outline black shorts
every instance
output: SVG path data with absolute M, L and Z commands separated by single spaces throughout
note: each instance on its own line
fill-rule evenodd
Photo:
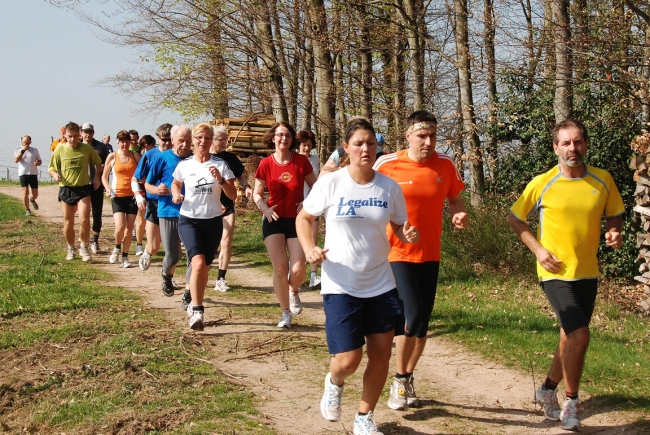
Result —
M 597 292 L 597 279 L 584 279 L 573 281 L 551 280 L 542 282 L 541 285 L 566 334 L 568 334 L 580 328 L 588 326 L 594 309 Z
M 399 297 L 403 301 L 405 318 L 404 336 L 422 338 L 427 336 L 430 317 L 433 310 L 437 287 L 439 264 L 437 260 L 422 263 L 396 262 L 390 263 L 396 282 Z
M 228 216 L 235 213 L 235 209 L 234 206 L 232 207 L 227 207 L 224 212 L 221 216 L 223 217 Z
M 80 201 L 86 197 L 90 196 L 93 190 L 93 185 L 84 185 L 86 186 L 75 187 L 61 186 L 59 190 L 59 200 L 69 205 L 74 206 Z
M 216 250 L 221 240 L 223 228 L 222 216 L 209 219 L 199 219 L 191 218 L 181 215 L 178 224 L 178 233 L 185 247 L 188 262 L 191 262 L 192 258 L 197 255 L 204 255 L 206 265 L 211 265 L 214 259 Z
M 263 217 L 263 222 L 262 229 L 263 239 L 271 235 L 278 234 L 283 234 L 286 239 L 297 238 L 297 235 L 295 225 L 296 218 L 279 218 L 272 222 L 268 222 L 267 217 Z
M 155 225 L 159 225 L 158 210 L 158 201 L 156 200 L 148 200 L 147 205 L 145 217 L 146 221 L 152 222 Z
M 22 175 L 18 177 L 20 182 L 21 187 L 31 187 L 31 189 L 37 189 L 38 187 L 38 176 L 36 175 Z
M 134 196 L 129 196 L 125 197 L 117 197 L 111 198 L 112 208 L 113 214 L 120 213 L 124 213 L 128 215 L 137 215 L 138 209 L 136 201 Z

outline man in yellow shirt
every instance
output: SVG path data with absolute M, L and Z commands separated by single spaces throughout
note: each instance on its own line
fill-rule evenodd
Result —
M 589 324 L 595 303 L 599 273 L 597 255 L 603 214 L 606 219 L 606 244 L 616 250 L 622 246 L 621 228 L 624 204 L 609 172 L 584 164 L 584 157 L 588 149 L 588 136 L 585 126 L 577 120 L 568 119 L 555 126 L 552 133 L 554 153 L 558 156 L 559 165 L 533 179 L 513 206 L 507 220 L 522 242 L 536 255 L 539 280 L 561 324 L 559 344 L 546 380 L 536 391 L 536 398 L 544 407 L 546 419 L 560 420 L 560 428 L 568 430 L 580 431 L 580 421 L 578 415 L 578 393 L 586 352 L 590 339 Z M 538 236 L 533 236 L 526 221 L 533 214 L 539 214 Z M 566 398 L 560 408 L 555 389 L 563 378 L 565 382 Z

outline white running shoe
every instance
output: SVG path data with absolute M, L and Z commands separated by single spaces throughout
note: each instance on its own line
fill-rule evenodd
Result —
M 118 261 L 119 257 L 121 254 L 121 249 L 115 247 L 112 252 L 109 258 L 109 263 L 112 264 L 116 264 Z
M 394 376 L 392 383 L 391 382 L 390 394 L 388 402 L 388 407 L 394 410 L 408 410 L 408 403 L 407 399 L 406 390 L 407 378 L 395 378 Z
M 122 268 L 130 268 L 132 265 L 130 261 L 129 262 L 128 257 L 123 257 L 122 260 Z
M 309 288 L 312 289 L 317 286 L 321 283 L 321 277 L 317 275 L 316 275 L 312 277 L 311 276 L 309 284 Z
M 406 391 L 407 403 L 409 407 L 418 407 L 419 401 L 414 389 L 414 378 L 412 374 L 407 378 L 407 382 L 405 384 Z
M 191 299 L 190 301 L 186 307 L 186 312 L 188 317 L 191 318 L 191 317 L 193 313 L 193 305 Z
M 291 312 L 287 312 L 283 311 L 281 319 L 277 326 L 280 328 L 291 328 L 291 324 L 292 316 Z
M 221 292 L 226 292 L 230 291 L 230 287 L 225 279 L 221 278 L 216 281 L 214 289 Z
M 192 330 L 199 331 L 203 331 L 204 329 L 204 317 L 203 312 L 197 311 L 193 311 L 189 321 L 189 325 Z
M 374 420 L 372 411 L 369 411 L 367 415 L 363 415 L 356 414 L 353 429 L 353 435 L 383 435 L 383 433 L 379 431 Z
M 26 209 L 25 214 L 27 216 L 31 216 L 32 214 L 30 210 L 28 209 Z
M 294 293 L 290 292 L 289 294 L 290 302 L 290 310 L 293 315 L 298 315 L 302 313 L 303 308 L 298 292 Z
M 326 420 L 334 422 L 340 420 L 341 408 L 341 400 L 344 387 L 335 385 L 331 383 L 331 374 L 329 373 L 325 376 L 324 391 L 320 404 L 321 414 Z
M 144 271 L 148 270 L 150 266 L 151 256 L 146 250 L 142 253 L 142 254 L 139 259 L 139 267 Z
M 79 249 L 79 254 L 81 257 L 82 261 L 87 262 L 91 260 L 91 256 L 86 246 L 81 246 Z
M 580 424 L 580 420 L 578 416 L 579 408 L 578 410 L 579 399 L 574 399 L 566 398 L 566 399 L 561 406 L 562 410 L 559 416 L 561 422 L 559 427 L 565 430 L 575 431 L 577 432 L 581 430 Z
M 543 382 L 536 391 L 535 395 L 537 403 L 544 406 L 544 414 L 547 419 L 554 421 L 560 420 L 560 415 L 561 409 L 557 397 L 557 390 L 548 390 L 544 388 L 544 384 Z
M 75 256 L 75 251 L 74 247 L 68 246 L 67 251 L 66 260 L 74 260 Z
M 91 242 L 90 245 L 90 249 L 92 254 L 98 254 L 100 250 L 99 247 L 98 242 Z
M 136 248 L 135 255 L 138 256 L 142 255 L 144 251 L 143 250 L 142 245 L 137 245 Z

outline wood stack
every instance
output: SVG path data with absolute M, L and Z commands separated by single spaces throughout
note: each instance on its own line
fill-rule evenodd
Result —
M 636 212 L 633 224 L 637 232 L 636 240 L 639 251 L 637 262 L 640 262 L 639 275 L 634 278 L 643 287 L 644 297 L 639 303 L 640 309 L 647 314 L 650 314 L 650 201 L 650 175 L 648 171 L 650 168 L 650 133 L 646 133 L 636 137 L 632 144 L 632 149 L 638 154 L 633 156 L 630 162 L 630 168 L 634 170 L 634 179 L 637 183 L 635 194 L 636 206 L 632 209 Z
M 266 156 L 274 150 L 266 148 L 262 141 L 263 134 L 276 122 L 274 115 L 262 114 L 257 113 L 249 116 L 237 118 L 225 118 L 221 120 L 216 120 L 214 124 L 222 124 L 226 126 L 228 130 L 228 144 L 227 151 L 246 157 L 253 155 L 259 155 Z

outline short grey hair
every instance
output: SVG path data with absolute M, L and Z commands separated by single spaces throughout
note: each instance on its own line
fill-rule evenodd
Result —
M 213 127 L 213 131 L 215 136 L 219 134 L 224 134 L 228 135 L 228 131 L 226 126 L 222 124 L 218 124 L 220 125 L 216 125 Z

